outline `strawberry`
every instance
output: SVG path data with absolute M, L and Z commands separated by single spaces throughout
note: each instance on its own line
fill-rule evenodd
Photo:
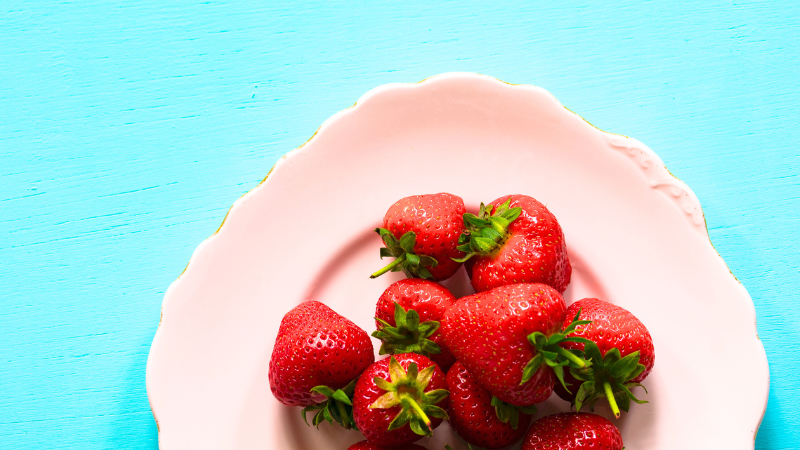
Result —
M 532 197 L 521 195 L 511 195 L 499 198 L 485 207 L 482 203 L 478 215 L 464 214 L 465 231 L 460 238 L 458 249 L 467 254 L 456 261 L 466 262 L 466 267 L 476 293 L 511 283 L 545 283 L 563 293 L 569 283 L 572 271 L 562 230 L 554 215 L 542 204 Z
M 446 377 L 448 389 L 450 393 L 449 404 L 450 425 L 465 441 L 473 445 L 489 449 L 496 449 L 510 445 L 522 438 L 531 421 L 531 414 L 535 412 L 535 407 L 531 406 L 518 408 L 501 401 L 480 385 L 477 378 L 469 372 L 461 362 L 456 362 L 448 372 Z
M 338 314 L 322 303 L 308 300 L 289 311 L 282 319 L 269 365 L 269 382 L 272 393 L 283 405 L 304 407 L 303 418 L 308 411 L 317 411 L 313 421 L 317 426 L 322 420 L 335 421 L 346 428 L 353 427 L 351 399 L 356 379 L 374 360 L 373 348 L 369 335 L 351 321 Z
M 369 442 L 365 440 L 352 445 L 347 450 L 426 450 L 425 448 L 415 444 L 408 444 L 399 446 L 394 446 L 390 448 L 376 445 Z
M 419 353 L 430 357 L 443 371 L 447 371 L 456 359 L 442 342 L 442 337 L 439 328 L 441 319 L 457 298 L 445 287 L 432 281 L 417 279 L 403 279 L 392 284 L 384 291 L 377 303 L 375 320 L 378 330 L 371 335 L 383 342 L 379 354 Z
M 623 308 L 595 298 L 585 298 L 574 303 L 567 309 L 567 317 L 572 317 L 580 311 L 581 318 L 590 320 L 591 324 L 578 327 L 573 335 L 588 339 L 589 342 L 568 342 L 564 344 L 565 348 L 584 352 L 586 357 L 591 359 L 591 366 L 582 370 L 571 370 L 571 376 L 566 376 L 571 394 L 560 388 L 555 391 L 559 396 L 574 403 L 578 412 L 585 403 L 592 407 L 600 398 L 606 398 L 615 416 L 620 417 L 620 410 L 627 412 L 631 401 L 638 403 L 647 403 L 636 398 L 630 390 L 646 378 L 653 368 L 655 357 L 653 342 L 650 334 L 644 325 L 632 314 Z
M 441 329 L 445 344 L 456 357 L 495 396 L 504 402 L 517 406 L 525 406 L 544 401 L 551 395 L 555 378 L 562 379 L 565 366 L 583 367 L 585 362 L 559 345 L 574 338 L 566 337 L 576 326 L 585 322 L 577 321 L 569 325 L 566 332 L 560 333 L 566 314 L 566 306 L 559 292 L 547 285 L 535 283 L 523 283 L 503 286 L 460 299 L 447 311 L 441 323 Z
M 406 353 L 392 356 L 378 361 L 368 367 L 359 378 L 356 384 L 353 402 L 353 415 L 358 428 L 370 443 L 382 446 L 396 446 L 413 442 L 424 436 L 430 436 L 443 419 L 447 419 L 447 395 L 445 377 L 440 368 L 427 357 L 413 353 Z
M 375 230 L 381 237 L 385 245 L 380 251 L 380 257 L 395 257 L 394 261 L 382 269 L 372 274 L 371 278 L 377 277 L 388 271 L 403 271 L 408 277 L 429 279 L 440 281 L 451 277 L 462 264 L 453 259 L 465 256 L 462 252 L 456 249 L 463 227 L 464 202 L 460 197 L 445 193 L 438 194 L 419 195 L 403 198 L 391 206 L 384 217 L 384 227 Z
M 620 432 L 609 420 L 594 414 L 570 412 L 546 416 L 536 421 L 530 428 L 525 437 L 522 450 L 623 450 L 623 444 Z

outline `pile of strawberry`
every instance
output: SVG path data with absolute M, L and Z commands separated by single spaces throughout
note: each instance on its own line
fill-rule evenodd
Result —
M 378 300 L 375 317 L 377 330 L 371 335 L 383 342 L 378 353 L 391 356 L 375 361 L 369 334 L 322 303 L 310 300 L 292 309 L 282 320 L 268 370 L 272 394 L 285 405 L 303 407 L 302 414 L 313 413 L 312 424 L 328 422 L 359 430 L 366 438 L 349 449 L 422 449 L 412 442 L 429 435 L 445 419 L 468 444 L 490 449 L 505 447 L 524 438 L 523 450 L 554 449 L 622 449 L 621 433 L 609 420 L 580 410 L 599 401 L 607 402 L 616 418 L 633 402 L 642 403 L 632 392 L 652 370 L 655 352 L 649 331 L 629 311 L 599 299 L 585 298 L 567 307 L 562 295 L 569 283 L 572 271 L 562 230 L 554 215 L 541 203 L 526 195 L 510 195 L 481 206 L 477 215 L 466 212 L 462 198 L 446 193 L 407 197 L 392 205 L 384 217 L 384 227 L 376 229 L 385 245 L 379 254 L 394 260 L 371 277 L 391 271 L 403 271 L 408 277 L 389 286 Z M 544 417 L 531 424 L 536 404 L 545 401 L 554 391 L 577 410 Z M 453 276 L 463 263 L 476 294 L 458 299 L 439 282 Z

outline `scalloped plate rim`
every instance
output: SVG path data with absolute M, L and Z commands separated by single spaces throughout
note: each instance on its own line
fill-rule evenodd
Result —
M 488 75 L 469 72 L 447 72 L 428 77 L 417 82 L 407 83 L 399 82 L 384 84 L 371 89 L 364 94 L 351 106 L 339 111 L 328 118 L 322 123 L 307 141 L 281 156 L 260 182 L 234 202 L 228 210 L 216 231 L 196 247 L 183 271 L 169 286 L 163 297 L 159 322 L 148 356 L 146 368 L 146 384 L 149 402 L 159 434 L 159 445 L 161 426 L 156 409 L 151 388 L 152 378 L 152 351 L 158 344 L 162 335 L 163 310 L 170 300 L 176 287 L 190 268 L 193 262 L 202 257 L 209 244 L 222 230 L 231 214 L 241 207 L 248 197 L 259 189 L 268 186 L 270 175 L 290 159 L 299 155 L 312 140 L 367 100 L 389 90 L 410 88 L 434 80 L 453 78 L 473 78 L 502 83 L 512 88 L 529 89 L 543 93 L 569 113 L 580 119 L 588 125 L 602 133 L 611 146 L 616 146 L 612 139 L 624 139 L 628 148 L 639 150 L 647 154 L 647 158 L 668 174 L 673 184 L 684 191 L 696 208 L 702 221 L 702 228 L 698 230 L 703 233 L 708 243 L 736 282 L 743 294 L 749 301 L 750 310 L 748 311 L 753 323 L 753 332 L 759 341 L 756 324 L 757 320 L 755 306 L 747 290 L 735 276 L 711 242 L 702 208 L 697 197 L 688 185 L 671 173 L 656 152 L 636 139 L 624 135 L 608 132 L 597 127 L 575 112 L 565 106 L 551 93 L 545 89 L 534 85 L 510 83 Z M 769 374 L 766 354 L 762 343 L 761 347 L 766 377 L 767 389 L 754 434 L 754 442 L 766 411 L 769 388 Z M 696 229 L 700 224 L 694 223 Z

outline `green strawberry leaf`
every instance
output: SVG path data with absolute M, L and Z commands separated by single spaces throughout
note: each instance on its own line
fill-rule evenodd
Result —
M 639 365 L 639 352 L 636 351 L 617 361 L 609 367 L 609 374 L 614 378 L 624 378 L 631 379 L 629 375 L 635 371 Z
M 475 227 L 484 227 L 490 224 L 488 220 L 481 219 L 474 215 L 469 213 L 465 213 L 463 217 L 465 224 L 474 226 Z
M 449 391 L 442 389 L 433 390 L 428 392 L 424 394 L 425 401 L 430 404 L 434 404 L 438 403 L 449 395 Z
M 415 269 L 419 267 L 421 261 L 420 260 L 419 256 L 416 255 L 412 253 L 406 253 L 406 259 L 409 265 L 410 265 Z
M 307 413 L 312 412 L 316 412 L 312 420 L 312 425 L 317 427 L 324 421 L 331 423 L 336 423 L 347 429 L 357 429 L 353 418 L 352 409 L 352 401 L 356 380 L 355 379 L 346 386 L 340 389 L 335 390 L 327 386 L 322 385 L 313 387 L 310 391 L 316 394 L 320 394 L 327 399 L 319 403 L 307 406 L 301 410 L 301 415 L 308 426 Z
M 532 405 L 520 407 L 512 405 L 501 400 L 494 396 L 492 396 L 491 404 L 495 409 L 496 415 L 501 422 L 510 424 L 515 431 L 518 427 L 520 413 L 533 414 L 536 412 L 536 407 Z
M 413 253 L 413 249 L 416 242 L 416 235 L 413 231 L 409 231 L 402 235 L 399 242 L 400 246 L 405 252 L 409 253 Z
M 585 344 L 584 349 L 585 355 L 591 358 L 591 365 L 584 368 L 570 368 L 570 374 L 581 383 L 574 400 L 576 410 L 580 411 L 585 404 L 593 409 L 595 403 L 601 399 L 606 399 L 616 418 L 620 417 L 621 411 L 628 411 L 631 402 L 640 403 L 648 403 L 639 399 L 631 392 L 631 388 L 643 385 L 631 381 L 640 375 L 645 369 L 644 365 L 640 364 L 640 355 L 638 351 L 622 357 L 618 348 L 612 348 L 602 356 L 598 347 L 593 341 Z
M 518 207 L 510 208 L 510 199 L 493 211 L 493 206 L 486 207 L 482 202 L 478 216 L 468 213 L 463 214 L 464 230 L 460 236 L 457 249 L 465 253 L 465 257 L 452 259 L 457 262 L 464 262 L 475 256 L 486 256 L 497 250 L 506 241 L 508 234 L 508 228 L 512 222 L 518 218 L 522 209 Z
M 438 263 L 435 258 L 427 255 L 414 253 L 414 247 L 416 243 L 416 233 L 409 231 L 403 234 L 399 240 L 388 230 L 383 228 L 376 228 L 375 230 L 380 236 L 385 246 L 379 250 L 381 259 L 385 257 L 394 257 L 395 259 L 390 263 L 370 276 L 370 278 L 375 278 L 388 272 L 395 272 L 402 271 L 410 278 L 432 279 L 433 277 L 429 269 L 436 266 Z
M 434 404 L 443 400 L 449 393 L 445 390 L 424 391 L 428 385 L 435 369 L 436 365 L 431 365 L 420 371 L 415 361 L 410 363 L 405 371 L 392 355 L 389 365 L 390 380 L 385 380 L 375 376 L 373 380 L 377 387 L 386 392 L 368 408 L 383 409 L 395 407 L 399 404 L 401 408 L 400 412 L 393 418 L 388 427 L 389 431 L 401 428 L 408 423 L 413 433 L 424 436 L 432 436 L 432 430 L 430 417 L 445 419 L 449 418 L 446 411 Z
M 564 377 L 564 367 L 580 369 L 590 366 L 591 362 L 585 359 L 584 352 L 566 349 L 561 347 L 561 343 L 575 339 L 567 335 L 574 331 L 578 325 L 587 324 L 592 322 L 579 320 L 580 310 L 573 320 L 562 332 L 553 333 L 549 336 L 537 331 L 527 336 L 527 340 L 536 351 L 535 355 L 524 367 L 520 385 L 528 382 L 543 364 L 551 368 L 562 386 L 569 392 Z
M 523 375 L 520 384 L 521 386 L 530 380 L 542 364 L 544 360 L 541 354 L 537 354 L 527 363 L 523 370 Z
M 400 428 L 406 424 L 411 420 L 411 413 L 404 409 L 397 415 L 395 417 L 389 425 L 387 431 L 391 431 Z M 416 434 L 421 434 L 420 432 Z
M 421 322 L 418 313 L 412 309 L 406 310 L 395 301 L 394 317 L 395 325 L 393 326 L 387 322 L 376 317 L 376 321 L 380 324 L 377 330 L 371 335 L 382 342 L 379 352 L 380 355 L 388 354 L 417 353 L 427 356 L 441 353 L 441 347 L 429 338 L 440 328 L 440 323 L 436 321 L 429 321 Z
M 449 418 L 447 412 L 443 409 L 437 406 L 429 405 L 424 408 L 425 413 L 430 417 L 439 418 L 445 420 Z

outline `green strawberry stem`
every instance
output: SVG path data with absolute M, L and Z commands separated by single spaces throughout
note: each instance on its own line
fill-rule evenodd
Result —
M 406 394 L 400 394 L 401 402 L 404 406 L 408 405 L 416 412 L 419 417 L 425 424 L 430 431 L 431 425 L 431 421 L 424 411 L 414 399 L 410 395 Z
M 571 369 L 584 369 L 591 365 L 583 356 L 583 352 L 563 348 L 561 343 L 570 342 L 589 343 L 587 339 L 571 335 L 579 325 L 588 325 L 592 321 L 579 320 L 580 309 L 574 319 L 562 331 L 554 333 L 549 336 L 537 331 L 527 336 L 527 340 L 536 350 L 534 357 L 530 360 L 524 368 L 520 385 L 528 382 L 543 364 L 550 367 L 562 386 L 569 392 L 564 379 L 564 367 Z
M 599 400 L 605 398 L 615 416 L 619 418 L 622 410 L 628 412 L 631 402 L 642 404 L 647 402 L 638 399 L 630 390 L 635 387 L 644 387 L 633 381 L 645 370 L 645 366 L 640 363 L 640 353 L 636 351 L 623 357 L 618 348 L 611 348 L 603 355 L 596 343 L 589 341 L 584 344 L 584 355 L 592 364 L 584 368 L 571 368 L 570 373 L 580 384 L 573 401 L 578 412 L 585 404 L 593 409 L 595 403 Z
M 583 359 L 577 356 L 573 353 L 571 351 L 567 350 L 562 347 L 558 347 L 556 351 L 558 354 L 572 362 L 577 368 L 586 368 L 586 361 Z
M 369 276 L 372 279 L 376 278 L 390 271 L 397 266 L 401 265 L 402 263 L 406 261 L 406 255 L 404 254 L 399 257 L 386 266 Z
M 396 258 L 392 263 L 372 274 L 369 278 L 375 278 L 387 272 L 392 271 L 392 272 L 401 271 L 405 273 L 407 277 L 412 278 L 432 279 L 433 277 L 429 269 L 437 266 L 438 262 L 435 258 L 422 254 L 415 254 L 414 249 L 416 241 L 416 233 L 412 231 L 408 231 L 401 236 L 399 240 L 388 230 L 383 228 L 376 228 L 374 231 L 380 235 L 384 245 L 380 250 L 380 255 L 381 259 L 385 257 L 392 257 Z
M 611 384 L 607 381 L 603 383 L 604 390 L 610 406 L 615 416 L 615 418 L 619 418 L 621 414 L 618 406 L 616 402 L 615 397 L 612 390 Z
M 415 434 L 426 436 L 432 436 L 431 417 L 445 420 L 449 419 L 447 411 L 435 405 L 449 395 L 448 391 L 441 389 L 425 391 L 437 367 L 434 363 L 419 372 L 417 362 L 410 362 L 406 371 L 392 355 L 389 363 L 389 370 L 390 380 L 386 380 L 376 376 L 373 381 L 377 387 L 386 392 L 369 406 L 369 408 L 386 409 L 400 406 L 402 410 L 393 418 L 388 427 L 388 432 L 408 425 Z

